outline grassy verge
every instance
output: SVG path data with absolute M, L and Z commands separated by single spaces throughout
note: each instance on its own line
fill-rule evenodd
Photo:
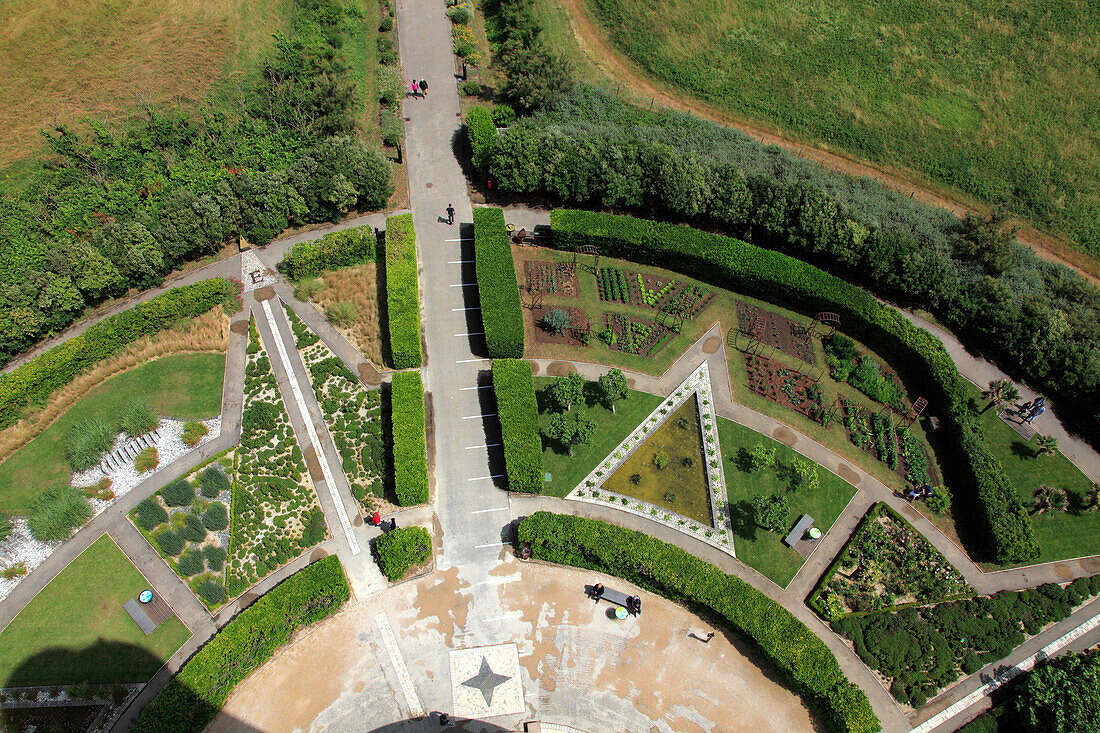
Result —
M 87 683 L 97 684 L 145 682 L 186 640 L 191 634 L 177 617 L 172 616 L 147 637 L 123 609 L 123 604 L 150 585 L 108 536 L 103 536 L 74 560 L 37 595 L 31 602 L 0 634 L 0 687 Z

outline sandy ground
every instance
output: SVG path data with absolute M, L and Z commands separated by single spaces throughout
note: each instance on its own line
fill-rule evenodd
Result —
M 643 596 L 643 616 L 621 622 L 610 617 L 607 604 L 595 605 L 583 595 L 583 586 L 597 577 L 566 568 L 510 560 L 496 569 L 485 583 L 499 595 L 499 608 L 492 617 L 476 618 L 471 610 L 475 591 L 454 568 L 390 589 L 364 601 L 353 601 L 338 615 L 306 631 L 238 687 L 223 711 L 207 730 L 220 733 L 251 731 L 440 730 L 433 720 L 401 724 L 409 716 L 403 693 L 374 621 L 379 613 L 388 616 L 421 704 L 428 711 L 453 712 L 447 657 L 450 649 L 514 642 L 517 646 L 526 706 L 524 715 L 465 722 L 453 730 L 490 731 L 522 729 L 524 721 L 538 720 L 571 726 L 592 733 L 608 731 L 807 731 L 821 728 L 800 701 L 757 664 L 743 644 L 719 632 L 708 645 L 688 636 L 689 631 L 711 629 L 691 612 L 612 578 L 601 578 L 606 585 Z

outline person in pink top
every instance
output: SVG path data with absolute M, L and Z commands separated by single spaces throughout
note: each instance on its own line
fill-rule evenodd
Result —
M 417 83 L 415 79 L 410 82 L 410 91 L 413 97 L 417 97 L 419 93 L 419 88 Z

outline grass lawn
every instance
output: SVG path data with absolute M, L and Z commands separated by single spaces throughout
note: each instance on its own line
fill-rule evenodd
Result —
M 718 429 L 731 512 L 735 549 L 738 559 L 755 569 L 782 587 L 786 587 L 803 563 L 802 557 L 783 543 L 781 536 L 754 526 L 749 516 L 749 505 L 754 496 L 786 491 L 790 507 L 789 526 L 793 526 L 804 512 L 815 518 L 814 526 L 826 532 L 856 492 L 854 487 L 822 467 L 817 467 L 820 487 L 815 491 L 804 488 L 791 492 L 784 472 L 769 467 L 753 473 L 744 471 L 737 459 L 740 449 L 750 450 L 759 442 L 776 449 L 777 467 L 787 463 L 799 455 L 795 451 L 755 431 L 724 418 L 718 418 Z
M 543 493 L 554 496 L 564 497 L 637 426 L 660 404 L 662 397 L 629 389 L 626 398 L 616 403 L 616 412 L 612 413 L 589 395 L 586 400 L 587 416 L 596 423 L 593 440 L 587 445 L 575 445 L 572 457 L 555 445 L 547 445 L 544 438 L 543 471 L 551 474 L 552 480 L 546 484 Z M 540 408 L 540 423 L 544 429 L 551 413 L 546 409 L 542 391 L 553 382 L 553 378 L 535 377 L 534 382 Z
M 99 416 L 113 423 L 124 405 L 133 398 L 144 398 L 159 416 L 183 419 L 206 419 L 220 414 L 225 355 L 220 352 L 169 356 L 152 361 L 107 380 L 78 401 L 46 430 L 0 464 L 0 511 L 26 515 L 33 497 L 45 488 L 66 483 L 71 470 L 64 456 L 65 439 L 72 424 L 81 417 Z
M 38 594 L 33 600 L 0 634 L 0 686 L 16 686 L 88 683 L 97 684 L 145 682 L 186 641 L 190 633 L 175 615 L 146 637 L 122 607 L 124 602 L 149 586 L 147 581 L 107 535 L 90 546 Z

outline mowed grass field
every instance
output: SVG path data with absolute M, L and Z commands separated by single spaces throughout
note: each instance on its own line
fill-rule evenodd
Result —
M 548 41 L 575 56 L 560 26 L 560 9 L 544 6 L 585 2 L 614 45 L 641 68 L 671 86 L 733 115 L 773 125 L 797 137 L 823 143 L 873 161 L 897 165 L 989 204 L 1002 205 L 1041 226 L 1068 235 L 1073 245 L 1100 257 L 1100 96 L 1100 5 L 1093 0 L 1020 0 L 1010 3 L 987 0 L 890 0 L 878 3 L 847 0 L 654 0 L 643 4 L 622 0 L 539 0 L 543 18 L 551 23 Z
M 53 123 L 78 124 L 86 117 L 102 120 L 135 113 L 141 104 L 177 102 L 189 107 L 211 97 L 228 108 L 240 97 L 238 89 L 273 47 L 272 32 L 290 30 L 294 0 L 141 0 L 6 0 L 0 18 L 0 126 L 6 133 L 0 141 L 0 169 L 42 150 L 41 129 Z M 29 165 L 24 161 L 12 170 L 23 170 Z

